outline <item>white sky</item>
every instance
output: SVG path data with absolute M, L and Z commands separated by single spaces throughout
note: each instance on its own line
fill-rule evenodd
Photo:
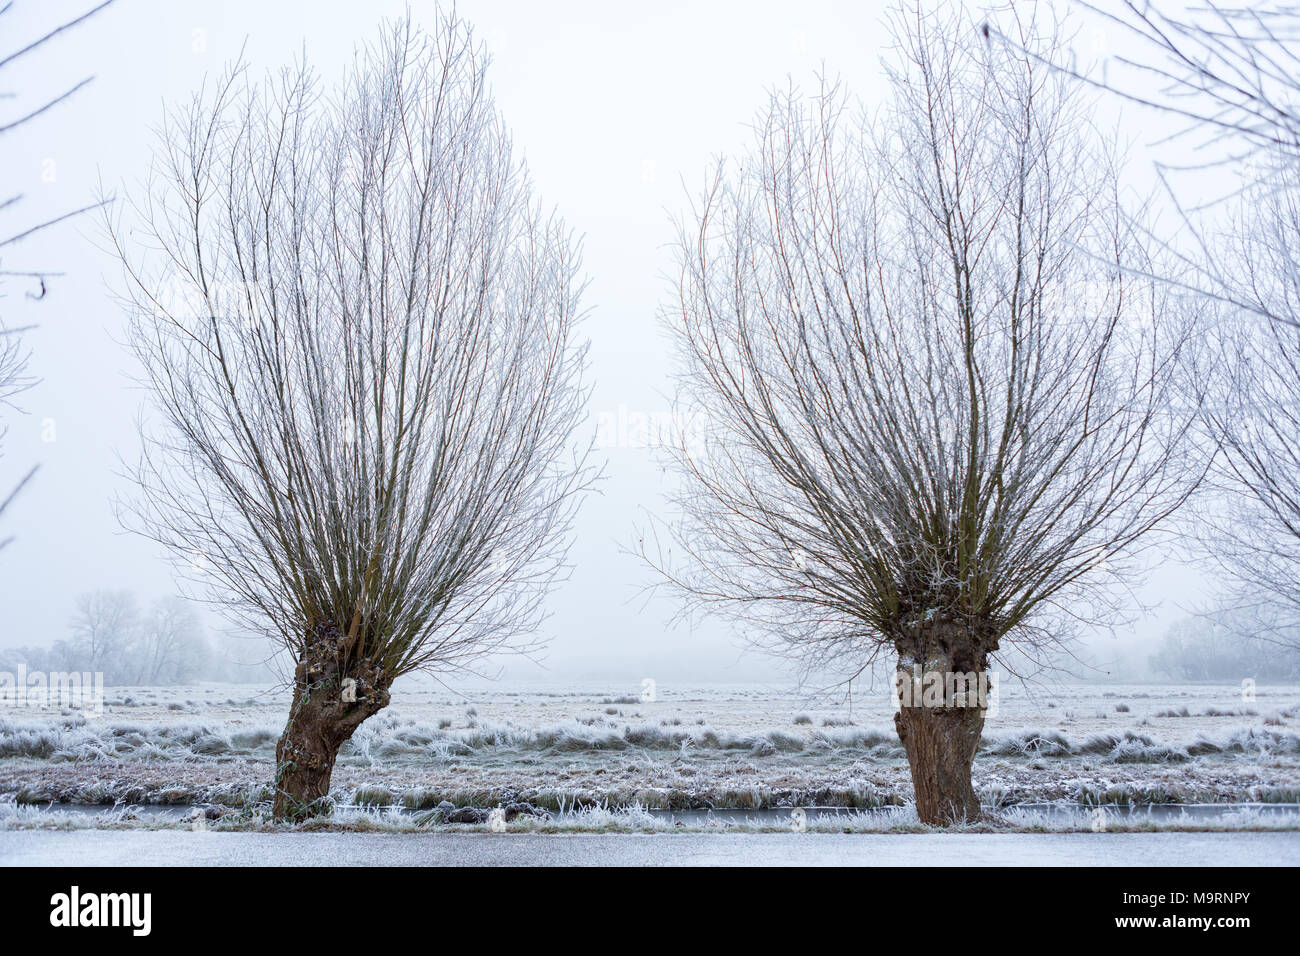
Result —
M 461 0 L 458 9 L 495 51 L 491 79 L 500 107 L 527 157 L 540 193 L 584 236 L 594 393 L 591 412 L 660 414 L 668 408 L 668 348 L 655 314 L 665 294 L 671 219 L 702 183 L 711 159 L 747 144 L 746 124 L 763 102 L 766 90 L 791 78 L 809 89 L 821 64 L 870 105 L 881 100 L 882 4 L 861 2 L 681 2 L 639 3 Z M 65 635 L 73 598 L 89 588 L 130 588 L 146 601 L 173 589 L 155 546 L 120 531 L 108 499 L 124 485 L 115 474 L 118 453 L 130 459 L 136 446 L 134 419 L 144 397 L 130 385 L 126 355 L 117 343 L 123 315 L 108 293 L 113 264 L 95 245 L 96 231 L 90 220 L 56 228 L 12 250 L 0 268 L 61 270 L 44 302 L 29 302 L 21 281 L 10 282 L 0 308 L 8 325 L 40 324 L 28 339 L 40 385 L 21 399 L 28 415 L 12 417 L 0 467 L 0 488 L 37 460 L 42 468 L 4 523 L 19 538 L 0 555 L 7 622 L 0 646 L 47 643 Z M 305 44 L 312 64 L 328 78 L 348 61 L 357 38 L 372 38 L 381 19 L 403 14 L 404 2 L 121 1 L 17 67 L 0 72 L 0 85 L 19 99 L 0 102 L 7 116 L 93 73 L 96 80 L 73 99 L 0 144 L 4 193 L 25 192 L 21 212 L 4 223 L 35 221 L 87 202 L 100 179 L 110 186 L 140 176 L 151 158 L 151 125 L 241 51 L 257 72 L 288 62 Z M 516 678 L 600 678 L 639 687 L 640 679 L 720 681 L 777 678 L 781 668 L 740 646 L 722 624 L 668 630 L 671 605 L 635 599 L 649 572 L 619 549 L 631 541 L 641 506 L 664 514 L 659 497 L 668 479 L 643 448 L 610 448 L 603 493 L 588 500 L 578 525 L 572 580 L 553 596 L 547 671 L 517 660 L 508 671 Z M 5 51 L 93 5 L 93 0 L 18 0 L 1 23 Z M 1164 609 L 1137 627 L 1139 638 L 1157 634 L 1201 588 L 1200 575 L 1170 562 L 1156 572 L 1144 594 Z M 1083 45 L 1103 51 L 1113 39 L 1084 24 Z M 1146 181 L 1141 139 L 1134 151 L 1135 180 Z M 432 3 L 412 2 L 415 18 L 432 22 Z M 1150 136 L 1146 118 L 1132 133 Z

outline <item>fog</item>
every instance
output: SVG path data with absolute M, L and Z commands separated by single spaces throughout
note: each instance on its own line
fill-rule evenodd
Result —
M 628 549 L 647 510 L 668 517 L 662 498 L 671 478 L 636 430 L 639 421 L 668 413 L 671 359 L 657 312 L 666 295 L 672 219 L 702 185 L 711 160 L 748 144 L 748 121 L 774 85 L 815 86 L 818 70 L 840 78 L 870 108 L 885 89 L 878 57 L 886 40 L 879 5 L 846 2 L 629 4 L 463 0 L 456 7 L 495 53 L 490 76 L 500 108 L 527 158 L 539 192 L 584 237 L 592 391 L 590 429 L 602 425 L 597 456 L 605 460 L 605 479 L 583 507 L 572 552 L 573 576 L 550 598 L 549 649 L 538 663 L 514 658 L 494 661 L 513 679 L 595 679 L 636 686 L 644 676 L 663 682 L 781 681 L 785 666 L 745 648 L 743 637 L 716 620 L 672 625 L 673 604 L 641 593 L 652 575 Z M 41 469 L 5 518 L 14 542 L 0 554 L 8 617 L 0 647 L 48 643 L 66 635 L 75 595 L 95 588 L 128 588 L 145 600 L 175 592 L 168 567 L 152 543 L 121 530 L 111 500 L 128 489 L 118 470 L 137 450 L 136 419 L 145 404 L 120 341 L 124 315 L 112 292 L 117 275 L 91 215 L 47 230 L 9 250 L 3 269 L 57 271 L 43 299 L 22 279 L 7 280 L 0 307 L 9 326 L 38 325 L 26 338 L 39 385 L 18 400 L 27 414 L 10 416 L 0 479 L 6 488 L 35 461 Z M 16 106 L 36 105 L 93 72 L 95 80 L 75 96 L 7 138 L 0 155 L 7 192 L 25 194 L 16 218 L 33 222 L 72 209 L 145 173 L 154 149 L 151 130 L 168 104 L 179 104 L 242 52 L 256 75 L 286 63 L 303 51 L 327 79 L 348 61 L 355 43 L 373 36 L 381 18 L 403 15 L 405 3 L 209 2 L 121 1 L 66 35 L 10 75 Z M 1152 640 L 1205 596 L 1205 574 L 1162 547 L 1133 604 L 1152 607 L 1130 627 L 1091 639 L 1099 670 L 1140 671 Z M 1163 120 L 1101 102 L 1098 121 L 1130 138 L 1130 180 L 1139 192 L 1152 188 L 1150 144 L 1169 131 Z M 19 2 L 10 16 L 6 50 L 85 9 L 87 4 Z M 1080 19 L 1082 54 L 1114 54 L 1118 39 Z M 416 20 L 432 23 L 433 5 L 413 3 Z

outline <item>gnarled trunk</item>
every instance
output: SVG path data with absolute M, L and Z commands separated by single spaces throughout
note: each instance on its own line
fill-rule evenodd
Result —
M 895 716 L 895 725 L 909 762 L 918 817 L 924 824 L 942 826 L 978 820 L 983 814 L 971 780 L 974 759 L 982 731 L 988 700 L 987 656 L 967 627 L 943 621 L 919 627 L 910 640 L 899 642 L 900 660 L 896 678 L 901 704 Z
M 972 767 L 984 720 L 983 710 L 977 707 L 937 708 L 923 707 L 902 707 L 895 716 L 896 727 L 908 758 L 913 784 L 918 817 L 922 823 L 941 826 L 978 820 L 982 812 L 971 781 Z
M 350 644 L 334 626 L 320 626 L 309 632 L 302 656 L 296 665 L 291 715 L 276 748 L 276 769 L 273 813 L 277 820 L 299 820 L 313 813 L 319 800 L 328 794 L 333 767 L 339 750 L 365 720 L 389 704 L 388 683 L 369 661 L 352 656 Z

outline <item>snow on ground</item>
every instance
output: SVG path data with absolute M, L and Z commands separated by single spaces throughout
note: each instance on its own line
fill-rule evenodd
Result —
M 892 726 L 892 701 L 884 691 L 846 701 L 757 685 L 655 687 L 655 700 L 640 700 L 641 687 L 480 683 L 453 689 L 412 682 L 395 690 L 392 707 L 368 721 L 340 757 L 332 793 L 339 805 L 428 809 L 447 801 L 458 807 L 527 804 L 544 809 L 850 807 L 903 806 L 911 797 L 907 765 Z M 1057 801 L 1115 804 L 1300 802 L 1300 686 L 1261 686 L 1244 702 L 1240 686 L 1063 684 L 1015 687 L 1004 681 L 976 763 L 976 785 L 985 804 L 1002 806 Z M 211 804 L 240 808 L 264 799 L 289 698 L 282 690 L 232 684 L 108 689 L 103 713 L 90 715 L 29 707 L 0 709 L 0 801 L 27 807 L 46 803 Z

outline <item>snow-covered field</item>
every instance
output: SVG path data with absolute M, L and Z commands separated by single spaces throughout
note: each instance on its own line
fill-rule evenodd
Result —
M 398 685 L 391 708 L 368 721 L 341 755 L 333 780 L 339 820 L 362 824 L 351 807 L 420 809 L 512 806 L 511 827 L 562 827 L 557 811 L 586 808 L 586 825 L 608 829 L 674 826 L 673 818 L 639 815 L 644 810 L 735 809 L 788 811 L 755 825 L 787 827 L 790 807 L 899 808 L 888 813 L 810 821 L 813 828 L 854 829 L 907 828 L 908 769 L 891 723 L 892 701 L 884 691 L 845 700 L 756 685 L 655 687 L 655 700 L 641 700 L 642 687 L 481 683 L 451 689 L 428 684 Z M 1232 803 L 1300 804 L 1300 686 L 1259 686 L 1247 701 L 1238 685 L 1045 684 L 1028 687 L 1003 683 L 976 762 L 976 786 L 986 804 L 999 807 L 1060 802 L 1117 805 Z M 237 685 L 196 685 L 153 688 L 108 688 L 100 715 L 17 706 L 0 710 L 0 809 L 0 826 L 38 825 L 49 816 L 30 808 L 51 804 L 208 804 L 214 824 L 234 825 L 262 800 L 273 772 L 275 743 L 287 711 L 287 695 L 280 689 Z M 1236 826 L 1300 827 L 1300 814 L 1239 816 Z M 1007 818 L 1017 828 L 1053 828 L 1052 819 L 1023 808 Z M 156 817 L 140 825 L 175 825 L 177 818 Z M 420 825 L 409 812 L 392 826 Z M 1114 827 L 1155 825 L 1120 821 Z M 549 819 L 528 810 L 551 810 Z

